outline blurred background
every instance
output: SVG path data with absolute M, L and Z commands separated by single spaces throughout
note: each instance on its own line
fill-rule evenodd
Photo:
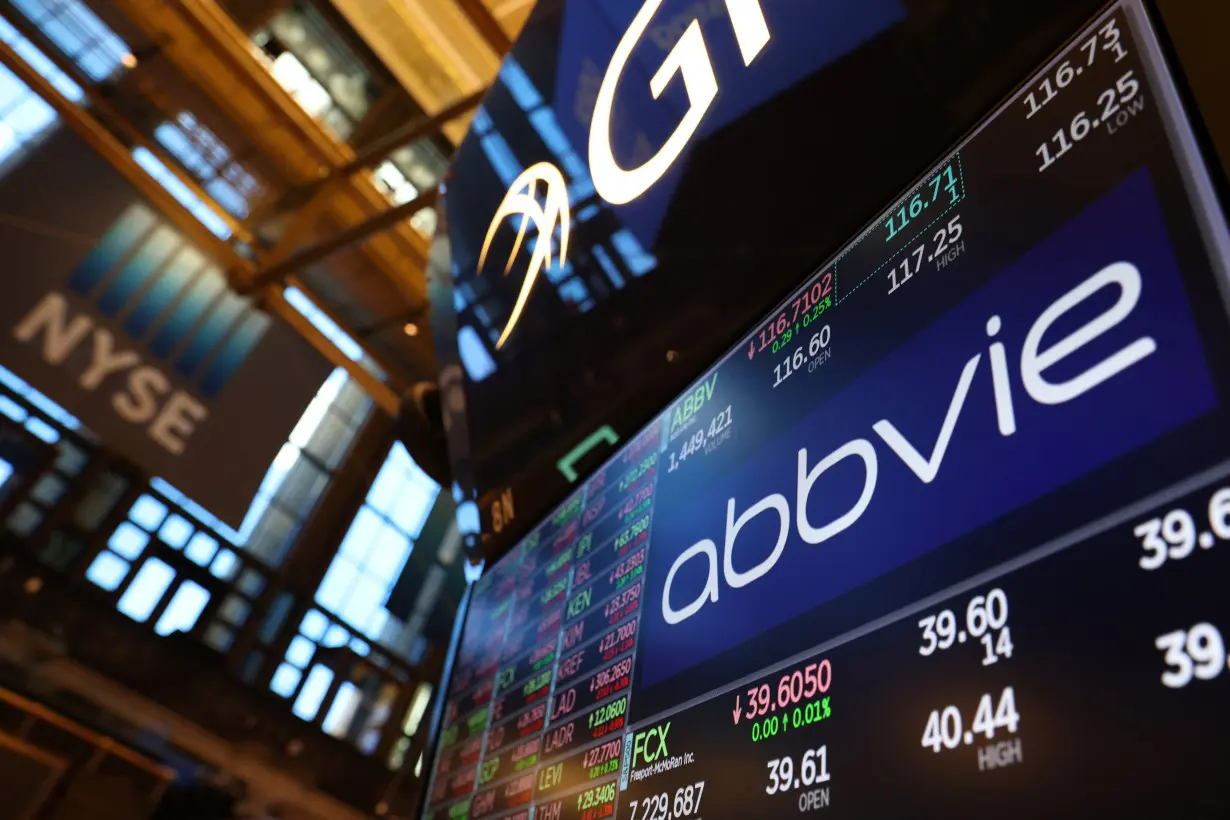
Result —
M 2 818 L 342 818 L 414 814 L 431 707 L 466 582 L 464 557 L 440 442 L 431 437 L 429 385 L 435 378 L 424 269 L 435 222 L 435 188 L 533 0 L 0 0 L 0 234 L 5 238 L 8 327 L 0 346 L 0 785 Z M 221 439 L 243 441 L 243 458 L 224 471 L 209 468 Z

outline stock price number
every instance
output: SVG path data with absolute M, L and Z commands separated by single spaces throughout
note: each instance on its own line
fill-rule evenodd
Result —
M 957 186 L 957 176 L 950 161 L 935 177 L 923 184 L 899 210 L 884 223 L 887 230 L 886 242 L 891 241 L 899 234 L 915 219 L 919 218 L 930 204 L 954 205 L 961 199 Z
M 756 352 L 763 351 L 767 348 L 776 353 L 785 348 L 801 330 L 819 319 L 820 315 L 834 306 L 833 273 L 829 271 L 819 276 L 809 289 L 803 292 L 762 329 L 759 334 L 760 343 L 758 348 L 754 339 L 749 343 L 748 360 L 752 359 Z
M 1115 64 L 1128 56 L 1128 52 L 1121 42 L 1121 34 L 1116 21 L 1112 19 L 1104 25 L 1088 40 L 1080 46 L 1080 54 L 1063 61 L 1054 69 L 1039 81 L 1035 89 L 1025 96 L 1024 104 L 1028 112 L 1025 119 L 1031 119 L 1047 104 L 1058 96 L 1059 91 L 1067 87 L 1088 67 L 1093 67 L 1100 52 L 1107 52 L 1115 54 Z
M 1101 92 L 1097 99 L 1097 109 L 1092 117 L 1084 110 L 1079 111 L 1067 126 L 1059 129 L 1050 139 L 1040 144 L 1034 153 L 1042 159 L 1038 172 L 1044 172 L 1070 151 L 1078 143 L 1084 140 L 1100 126 L 1105 124 L 1107 133 L 1113 134 L 1144 108 L 1144 97 L 1139 97 L 1140 83 L 1134 76 L 1134 72 L 1129 70 L 1117 80 L 1114 88 L 1108 88 Z
M 966 609 L 965 628 L 958 631 L 956 617 L 952 610 L 946 609 L 935 615 L 928 615 L 918 622 L 924 644 L 917 650 L 921 656 L 930 656 L 938 650 L 945 650 L 957 643 L 965 643 L 969 636 L 980 640 L 985 651 L 982 665 L 987 666 L 997 662 L 1000 657 L 1012 658 L 1013 646 L 1008 625 L 1008 599 L 1002 589 L 996 588 L 984 595 L 977 595 L 970 599 Z
M 955 749 L 963 744 L 970 745 L 974 742 L 975 736 L 981 734 L 988 740 L 992 739 L 1000 728 L 1016 734 L 1020 718 L 1016 708 L 1013 687 L 1006 687 L 1002 692 L 997 703 L 993 703 L 993 696 L 989 694 L 982 695 L 976 710 L 971 730 L 965 730 L 961 710 L 954 705 L 931 711 L 925 726 L 921 742 L 922 746 L 938 753 L 943 749 Z
M 934 235 L 930 243 L 924 242 L 913 250 L 898 264 L 888 269 L 887 276 L 890 283 L 889 294 L 894 292 L 920 271 L 925 256 L 928 263 L 936 261 L 937 269 L 945 266 L 963 252 L 964 244 L 960 242 L 963 231 L 959 214 L 950 219 L 947 226 L 941 227 Z
M 1146 571 L 1158 570 L 1169 560 L 1182 560 L 1191 555 L 1198 544 L 1204 550 L 1210 549 L 1220 540 L 1230 539 L 1230 488 L 1221 488 L 1214 493 L 1207 504 L 1207 520 L 1209 529 L 1198 533 L 1196 523 L 1191 513 L 1183 509 L 1174 509 L 1160 516 L 1138 524 L 1132 532 L 1140 539 L 1145 554 L 1138 561 L 1139 566 Z
M 639 800 L 633 800 L 630 805 L 631 813 L 629 820 L 679 820 L 690 817 L 699 812 L 706 781 L 700 781 L 694 784 L 680 788 L 674 792 L 673 799 L 668 791 Z
M 577 795 L 577 809 L 582 812 L 610 803 L 616 798 L 616 783 L 612 781 L 586 790 Z
M 1176 630 L 1157 637 L 1155 641 L 1156 648 L 1164 653 L 1165 670 L 1161 675 L 1161 681 L 1167 688 L 1178 689 L 1184 688 L 1196 680 L 1207 681 L 1219 677 L 1227 669 L 1227 656 L 1224 640 L 1218 628 L 1208 622 L 1201 622 L 1187 629 Z
M 823 745 L 818 748 L 805 752 L 796 777 L 793 759 L 788 755 L 768 762 L 769 776 L 770 781 L 765 790 L 766 794 L 771 795 L 829 782 L 831 777 L 827 766 L 827 745 Z
M 782 675 L 777 684 L 776 699 L 774 701 L 771 685 L 767 683 L 746 690 L 749 701 L 746 714 L 742 711 L 741 696 L 736 695 L 736 704 L 732 714 L 734 724 L 738 725 L 741 717 L 752 721 L 779 709 L 783 710 L 828 691 L 832 681 L 832 668 L 829 660 L 825 659 Z
M 808 372 L 812 372 L 832 357 L 832 352 L 829 346 L 831 339 L 831 327 L 825 324 L 820 330 L 812 334 L 805 348 L 801 345 L 774 367 L 775 380 L 772 388 L 777 388 L 792 375 L 806 367 Z

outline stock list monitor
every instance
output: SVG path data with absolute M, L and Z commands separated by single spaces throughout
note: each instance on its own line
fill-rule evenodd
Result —
M 556 820 L 733 820 L 794 817 L 1113 817 L 1206 818 L 1230 816 L 1230 417 L 1229 238 L 1224 214 L 1147 9 L 1135 1 L 1108 6 L 937 163 L 800 286 L 475 583 L 431 756 L 424 817 Z

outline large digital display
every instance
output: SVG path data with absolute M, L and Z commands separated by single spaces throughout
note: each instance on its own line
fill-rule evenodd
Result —
M 428 788 L 426 817 L 558 820 L 722 820 L 811 814 L 857 818 L 917 816 L 1226 816 L 1230 679 L 1224 630 L 1230 623 L 1230 422 L 1225 409 L 1230 378 L 1229 241 L 1226 222 L 1144 7 L 1128 1 L 1111 6 L 753 330 L 476 584 L 450 682 Z

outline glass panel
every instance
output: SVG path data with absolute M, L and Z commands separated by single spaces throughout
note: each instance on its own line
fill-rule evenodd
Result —
M 240 567 L 240 563 L 235 553 L 228 549 L 223 549 L 217 556 L 210 568 L 211 573 L 216 577 L 223 580 L 228 581 L 232 580 L 238 572 Z
M 385 462 L 367 495 L 367 503 L 377 510 L 387 515 L 399 502 L 404 487 L 408 478 L 403 468 L 391 454 Z
M 278 592 L 273 603 L 268 609 L 261 623 L 259 634 L 261 641 L 266 644 L 271 644 L 277 637 L 294 603 L 295 597 L 287 591 Z
M 292 544 L 294 535 L 298 532 L 299 524 L 289 514 L 272 504 L 258 522 L 247 542 L 247 551 L 268 564 L 275 566 L 279 565 Z
M 42 441 L 53 444 L 59 441 L 60 437 L 60 432 L 39 417 L 30 417 L 25 424 L 26 429 Z
M 365 572 L 382 582 L 385 593 L 394 585 L 411 551 L 411 545 L 409 539 L 395 528 L 385 526 L 379 539 L 365 561 Z
M 261 574 L 257 570 L 249 568 L 245 570 L 237 584 L 238 589 L 250 598 L 254 598 L 262 592 L 265 586 L 265 580 Z
M 8 396 L 0 395 L 0 413 L 19 423 L 24 422 L 28 416 L 27 410 Z
M 85 496 L 78 504 L 73 516 L 74 522 L 86 531 L 93 532 L 102 526 L 107 516 L 111 514 L 130 484 L 129 480 L 115 473 L 107 473 L 94 483 Z M 66 442 L 61 442 L 61 447 L 65 446 Z M 74 475 L 74 470 L 68 472 Z
M 214 557 L 218 550 L 218 541 L 202 532 L 197 532 L 188 543 L 183 554 L 191 561 L 203 567 L 209 564 Z M 215 575 L 219 574 L 215 571 Z
M 95 559 L 86 572 L 86 578 L 93 583 L 106 590 L 113 591 L 119 587 L 128 573 L 130 565 L 112 553 L 103 550 Z
M 301 671 L 283 662 L 278 668 L 273 676 L 270 686 L 271 690 L 282 697 L 287 698 L 293 695 L 302 676 Z
M 125 521 L 119 525 L 108 541 L 108 546 L 118 554 L 130 560 L 136 560 L 142 553 L 150 539 L 148 534 L 134 525 L 130 522 Z
M 319 640 L 323 637 L 325 632 L 329 625 L 329 621 L 323 614 L 316 610 L 310 610 L 303 619 L 300 625 L 300 632 L 304 635 L 313 640 Z
M 168 512 L 166 505 L 149 495 L 141 495 L 134 504 L 129 513 L 129 519 L 148 531 L 153 532 L 161 525 Z
M 41 510 L 28 502 L 22 502 L 10 515 L 6 523 L 9 530 L 19 536 L 30 537 L 43 521 L 43 514 Z
M 369 621 L 373 612 L 382 605 L 386 594 L 384 585 L 377 581 L 366 576 L 360 576 L 350 596 L 342 605 L 338 613 L 349 625 L 360 629 Z
M 117 605 L 119 611 L 138 622 L 144 622 L 150 617 L 175 577 L 175 571 L 169 566 L 156 558 L 149 558 L 142 566 Z
M 317 664 L 309 674 L 293 707 L 294 714 L 304 720 L 309 721 L 313 720 L 316 716 L 332 682 L 334 674 L 330 669 Z
M 382 519 L 373 512 L 371 508 L 365 506 L 360 509 L 342 542 L 339 552 L 356 563 L 361 563 L 367 558 L 370 551 L 380 539 L 382 534 L 386 527 Z
M 365 628 L 364 633 L 368 638 L 375 641 L 379 641 L 384 633 L 386 626 L 391 620 L 390 616 L 387 610 L 382 607 L 373 612 Z
M 250 605 L 243 597 L 232 594 L 227 597 L 218 611 L 220 617 L 235 626 L 242 626 L 246 621 L 250 612 Z
M 164 636 L 177 632 L 188 632 L 193 628 L 211 597 L 208 591 L 193 581 L 185 580 L 181 584 L 163 614 L 155 625 L 155 633 Z
M 417 732 L 431 699 L 432 685 L 428 683 L 420 683 L 415 692 L 403 724 L 403 729 L 406 735 L 411 737 Z
M 178 515 L 171 515 L 159 530 L 159 537 L 167 544 L 177 549 L 183 548 L 194 531 L 194 526 L 185 519 Z
M 347 451 L 353 438 L 353 432 L 348 420 L 331 411 L 324 414 L 315 430 L 306 444 L 305 451 L 330 468 L 336 468 Z
M 214 649 L 220 652 L 224 652 L 228 651 L 233 643 L 234 637 L 233 632 L 223 624 L 215 621 L 207 629 L 203 638 L 204 643 Z
M 342 557 L 337 557 L 333 562 L 326 574 L 316 594 L 316 599 L 322 606 L 331 611 L 338 612 L 347 599 L 359 574 L 358 568 Z
M 419 536 L 439 492 L 438 486 L 426 478 L 426 481 L 417 480 L 407 485 L 407 490 L 391 513 L 392 520 L 402 531 L 413 537 Z
M 341 685 L 331 707 L 322 724 L 323 731 L 335 737 L 345 738 L 355 715 L 362 701 L 361 691 L 351 683 L 347 682 Z
M 53 473 L 49 473 L 42 476 L 31 491 L 31 497 L 47 507 L 52 507 L 62 498 L 67 489 L 67 482 Z
M 328 480 L 328 475 L 321 467 L 306 458 L 299 456 L 285 478 L 278 493 L 280 506 L 301 516 L 305 517 L 315 505 Z
M 316 645 L 302 636 L 296 636 L 289 645 L 285 657 L 287 662 L 299 668 L 306 668 L 311 661 L 316 649 Z

